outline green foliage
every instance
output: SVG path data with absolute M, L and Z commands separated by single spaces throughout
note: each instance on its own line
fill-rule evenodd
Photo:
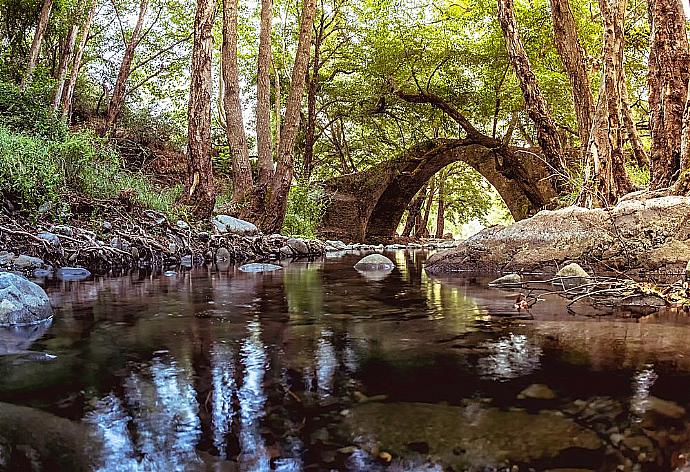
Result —
M 49 105 L 51 84 L 35 84 L 25 92 L 21 92 L 18 86 L 5 82 L 0 82 L 0 124 L 14 131 L 42 137 L 49 140 L 60 140 L 65 138 L 67 131 L 67 127 L 55 114 Z
M 0 125 L 0 188 L 5 196 L 19 203 L 24 212 L 33 213 L 44 203 L 57 202 L 67 191 L 76 191 L 95 198 L 110 198 L 118 196 L 123 190 L 131 189 L 134 202 L 170 215 L 177 215 L 182 209 L 176 207 L 175 203 L 183 187 L 178 186 L 162 191 L 141 175 L 130 173 L 122 168 L 116 154 L 103 139 L 98 137 L 91 131 L 68 133 L 63 141 L 51 141 L 14 132 Z
M 328 201 L 324 191 L 321 187 L 306 183 L 301 183 L 293 186 L 290 190 L 287 209 L 283 227 L 281 233 L 288 235 L 315 238 L 317 226 L 321 219 L 328 204 Z
M 650 172 L 649 167 L 641 167 L 631 162 L 626 162 L 626 171 L 632 182 L 636 187 L 643 187 L 649 184 L 650 178 Z

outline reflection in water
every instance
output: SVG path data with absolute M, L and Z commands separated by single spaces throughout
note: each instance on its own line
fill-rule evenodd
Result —
M 88 421 L 99 429 L 104 447 L 105 470 L 177 470 L 196 460 L 195 446 L 200 434 L 200 425 L 195 395 L 187 371 L 178 367 L 174 361 L 154 358 L 149 368 L 138 373 L 132 372 L 124 383 L 124 404 L 111 393 L 96 403 L 94 410 L 88 416 Z
M 511 334 L 496 341 L 489 341 L 482 345 L 490 350 L 489 356 L 479 359 L 478 366 L 481 375 L 500 381 L 504 381 L 531 374 L 540 367 L 541 348 L 532 342 L 524 335 Z
M 247 471 L 260 471 L 269 469 L 268 457 L 264 442 L 260 432 L 260 421 L 264 414 L 264 405 L 267 399 L 263 389 L 264 372 L 267 368 L 267 358 L 265 348 L 261 340 L 261 325 L 258 319 L 254 319 L 247 324 L 248 337 L 244 341 L 241 348 L 241 361 L 244 367 L 243 383 L 239 390 L 240 414 L 240 445 L 243 452 L 240 462 Z
M 213 443 L 220 457 L 225 458 L 227 455 L 227 437 L 231 430 L 232 421 L 235 415 L 233 408 L 233 396 L 236 394 L 234 354 L 230 348 L 224 344 L 215 344 L 211 354 L 212 372 L 212 413 L 213 435 Z
M 631 399 L 631 413 L 636 417 L 635 419 L 639 422 L 641 421 L 648 408 L 650 392 L 652 387 L 658 378 L 658 377 L 653 368 L 653 365 L 647 365 L 645 368 L 638 371 L 633 375 L 632 384 L 633 395 Z
M 320 398 L 325 398 L 331 394 L 335 375 L 338 364 L 334 348 L 330 341 L 330 337 L 334 334 L 328 330 L 323 330 L 319 339 L 317 349 L 315 355 L 316 373 L 318 385 L 318 394 Z

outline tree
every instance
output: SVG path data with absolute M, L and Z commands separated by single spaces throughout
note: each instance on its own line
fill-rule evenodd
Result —
M 68 119 L 72 103 L 73 96 L 79 73 L 85 48 L 89 38 L 89 34 L 98 5 L 98 0 L 92 0 L 89 10 L 81 28 L 80 39 L 75 52 L 69 79 L 62 95 L 61 107 L 63 119 Z
M 25 72 L 22 79 L 21 86 L 21 90 L 25 90 L 30 84 L 33 78 L 33 73 L 37 63 L 42 42 L 50 16 L 50 14 L 53 4 L 53 0 L 44 0 L 34 34 Z
M 557 173 L 563 173 L 567 167 L 564 159 L 561 141 L 556 125 L 548 109 L 547 103 L 543 96 L 517 29 L 513 0 L 498 0 L 498 18 L 504 35 L 507 52 L 516 75 L 519 81 L 528 114 L 536 129 L 537 140 L 547 162 Z
M 123 105 L 126 93 L 126 83 L 131 73 L 132 63 L 134 59 L 135 51 L 142 38 L 142 31 L 148 6 L 148 0 L 140 0 L 138 17 L 134 28 L 129 39 L 127 39 L 123 28 L 117 7 L 115 7 L 116 14 L 119 21 L 123 40 L 126 45 L 124 53 L 108 107 L 105 121 L 102 132 L 103 135 L 108 135 L 112 130 L 119 115 Z M 194 69 L 192 73 L 194 76 Z
M 226 128 L 230 157 L 233 168 L 233 203 L 244 204 L 247 197 L 251 195 L 253 182 L 243 119 L 238 68 L 237 43 L 238 0 L 223 0 L 223 33 L 221 61 L 222 65 L 222 78 L 224 87 L 223 102 L 225 114 Z
M 604 33 L 602 53 L 602 75 L 597 106 L 592 127 L 585 151 L 586 157 L 584 182 L 579 201 L 586 207 L 614 205 L 618 198 L 632 189 L 632 184 L 626 172 L 623 150 L 624 128 L 623 97 L 625 77 L 623 71 L 623 26 L 626 2 L 617 0 L 599 0 L 604 26 Z
M 215 12 L 215 2 L 211 0 L 198 0 L 194 24 L 194 36 L 191 67 L 192 74 L 188 110 L 187 184 L 185 191 L 185 200 L 196 217 L 206 217 L 211 216 L 215 202 L 215 194 L 211 156 L 211 68 L 213 39 L 212 34 Z
M 294 173 L 294 150 L 301 117 L 300 113 L 305 84 L 311 39 L 312 24 L 316 6 L 315 0 L 304 0 L 300 23 L 300 31 L 289 90 L 285 108 L 285 117 L 279 129 L 279 137 L 275 151 L 277 166 L 273 171 L 273 158 L 271 154 L 270 107 L 270 31 L 272 3 L 268 0 L 263 0 L 261 12 L 260 48 L 257 63 L 257 146 L 259 165 L 259 177 L 255 183 L 241 162 L 233 162 L 233 168 L 239 169 L 239 183 L 235 182 L 232 199 L 236 202 L 246 201 L 248 183 L 253 182 L 252 202 L 240 209 L 240 216 L 255 221 L 266 232 L 279 232 L 282 226 L 287 206 L 287 200 Z M 234 108 L 234 116 L 227 119 L 228 125 L 232 119 L 236 133 L 245 133 L 237 127 L 241 120 L 241 108 Z M 237 68 L 230 68 L 225 85 L 239 83 Z M 225 51 L 223 60 L 236 63 L 237 59 L 236 49 L 228 47 Z M 240 94 L 232 85 L 226 88 L 226 94 L 232 93 L 237 104 Z M 228 26 L 223 29 L 226 35 L 236 34 L 236 27 Z M 228 142 L 240 145 L 241 138 L 228 135 Z M 244 152 L 233 152 L 233 159 L 244 159 Z M 228 44 L 232 43 L 233 39 L 227 38 Z M 232 126 L 227 125 L 229 134 Z M 228 21 L 233 18 L 228 14 Z M 226 103 L 226 114 L 229 108 Z
M 551 13 L 553 24 L 555 43 L 571 84 L 573 101 L 576 114 L 581 145 L 585 147 L 589 140 L 589 135 L 594 115 L 594 101 L 585 56 L 585 52 L 578 39 L 577 28 L 569 0 L 551 0 Z
M 82 16 L 83 2 L 80 0 L 76 6 L 73 17 L 73 22 L 69 29 L 68 33 L 60 59 L 56 79 L 56 85 L 53 96 L 52 108 L 56 112 L 59 107 L 65 87 L 65 81 L 67 74 L 69 65 L 73 58 L 73 53 L 76 42 L 80 18 Z
M 651 181 L 650 185 L 653 190 L 670 187 L 676 178 L 680 168 L 681 152 L 681 141 L 684 109 L 687 101 L 689 71 L 688 58 L 688 42 L 686 32 L 686 25 L 681 0 L 656 0 L 648 2 L 649 16 L 651 26 L 648 77 L 651 139 L 650 166 Z

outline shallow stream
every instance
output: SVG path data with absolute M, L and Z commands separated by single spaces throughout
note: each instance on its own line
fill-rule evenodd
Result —
M 0 469 L 29 470 L 39 464 L 46 470 L 64 469 L 71 460 L 73 469 L 262 471 L 335 470 L 375 471 L 546 470 L 560 469 L 654 471 L 685 470 L 690 452 L 690 323 L 683 315 L 656 315 L 639 320 L 572 316 L 557 297 L 536 304 L 528 318 L 514 308 L 515 292 L 487 288 L 488 279 L 463 276 L 432 278 L 423 273 L 424 251 L 387 252 L 398 266 L 390 275 L 367 278 L 352 269 L 363 253 L 344 253 L 313 262 L 296 261 L 271 274 L 242 273 L 232 266 L 180 271 L 171 276 L 145 273 L 79 282 L 43 281 L 57 312 L 52 323 L 20 330 L 0 330 L 0 427 L 14 432 L 4 436 L 0 428 Z

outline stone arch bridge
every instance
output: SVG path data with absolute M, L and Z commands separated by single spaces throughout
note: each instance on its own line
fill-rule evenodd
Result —
M 327 239 L 339 239 L 350 242 L 374 241 L 389 239 L 394 235 L 402 216 L 415 195 L 432 176 L 451 163 L 461 161 L 467 163 L 487 179 L 496 189 L 506 204 L 515 220 L 523 219 L 552 204 L 557 194 L 547 166 L 536 153 L 520 148 L 510 148 L 492 149 L 466 139 L 450 139 L 429 141 L 412 149 L 400 158 L 384 162 L 366 171 L 340 176 L 325 182 L 325 189 L 330 201 L 319 228 L 320 236 Z

